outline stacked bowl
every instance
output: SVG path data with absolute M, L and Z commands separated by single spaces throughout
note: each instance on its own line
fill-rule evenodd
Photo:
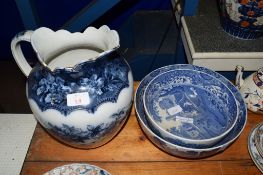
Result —
M 173 155 L 186 158 L 201 158 L 213 155 L 227 148 L 241 133 L 245 125 L 247 117 L 247 113 L 245 104 L 240 94 L 233 84 L 220 74 L 206 68 L 187 64 L 178 64 L 163 67 L 155 70 L 143 78 L 138 87 L 135 96 L 135 108 L 140 126 L 144 132 L 153 143 L 162 150 Z

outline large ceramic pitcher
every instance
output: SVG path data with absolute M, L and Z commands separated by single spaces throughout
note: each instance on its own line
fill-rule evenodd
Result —
M 64 30 L 60 30 L 55 32 L 47 28 L 42 27 L 34 31 L 28 31 L 22 32 L 13 38 L 11 45 L 11 49 L 16 62 L 24 74 L 28 77 L 27 86 L 27 96 L 30 107 L 36 118 L 46 129 L 50 133 L 61 141 L 74 147 L 87 148 L 93 148 L 103 145 L 114 137 L 122 127 L 129 113 L 132 104 L 133 88 L 133 79 L 131 71 L 126 61 L 118 54 L 116 50 L 119 46 L 119 37 L 116 31 L 110 30 L 107 26 L 103 26 L 98 29 L 91 27 L 87 28 L 83 33 L 71 33 Z M 33 68 L 28 64 L 22 52 L 20 45 L 21 40 L 30 42 L 38 57 L 39 63 Z

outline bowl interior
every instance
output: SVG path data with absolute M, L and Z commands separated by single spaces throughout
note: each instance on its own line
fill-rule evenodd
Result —
M 151 80 L 146 87 L 143 98 L 145 110 L 150 121 L 156 128 L 162 132 L 168 132 L 174 136 L 180 138 L 194 140 L 215 139 L 219 136 L 224 135 L 232 129 L 237 119 L 237 104 L 233 94 L 225 84 L 218 79 L 206 73 L 194 70 L 190 70 L 174 69 L 175 70 L 168 71 L 158 75 Z
M 195 152 L 206 151 L 204 152 L 211 151 L 218 149 L 220 150 L 225 148 L 237 138 L 243 130 L 245 126 L 247 117 L 247 113 L 246 106 L 241 95 L 231 82 L 221 75 L 213 71 L 206 68 L 192 65 L 185 64 L 173 65 L 163 67 L 155 70 L 146 76 L 144 78 L 140 83 L 137 89 L 135 96 L 135 108 L 137 115 L 139 121 L 143 129 L 144 129 L 148 132 L 145 132 L 148 137 L 153 137 L 157 140 L 155 143 L 158 147 L 164 150 L 165 147 L 158 144 L 161 143 L 172 149 L 181 149 L 185 151 Z M 143 103 L 143 95 L 146 87 L 149 82 L 157 75 L 173 69 L 186 69 L 202 71 L 212 75 L 217 78 L 221 80 L 233 93 L 237 102 L 238 106 L 238 116 L 237 121 L 230 133 L 216 144 L 208 148 L 197 148 L 193 145 L 189 146 L 185 144 L 186 145 L 178 145 L 168 140 L 167 140 L 151 130 L 147 121 Z

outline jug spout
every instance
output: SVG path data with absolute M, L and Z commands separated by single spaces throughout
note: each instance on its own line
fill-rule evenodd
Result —
M 236 67 L 237 75 L 236 76 L 235 85 L 236 85 L 238 89 L 240 89 L 244 82 L 243 77 L 243 75 L 244 67 L 239 65 L 237 66 Z

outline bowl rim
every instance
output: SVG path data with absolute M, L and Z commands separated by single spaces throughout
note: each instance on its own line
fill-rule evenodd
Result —
M 137 100 L 138 91 L 139 89 L 147 78 L 151 76 L 150 75 L 151 73 L 159 71 L 159 70 L 171 67 L 172 69 L 172 67 L 188 65 L 189 64 L 175 64 L 173 65 L 169 65 L 162 67 L 159 68 L 147 74 L 140 82 L 136 90 L 134 98 L 135 104 L 134 102 L 135 111 L 137 115 L 137 119 L 139 119 L 139 123 L 143 124 L 142 125 L 141 127 L 145 128 L 150 134 L 154 136 L 159 140 L 172 147 L 176 147 L 176 148 L 185 150 L 186 151 L 205 152 L 211 151 L 222 148 L 225 148 L 237 139 L 240 135 L 244 129 L 246 125 L 247 121 L 247 115 L 246 104 L 245 104 L 242 96 L 240 94 L 240 96 L 242 99 L 242 101 L 241 101 L 244 107 L 244 114 L 239 118 L 244 117 L 245 119 L 244 123 L 243 125 L 239 132 L 231 139 L 220 145 L 213 146 L 206 148 L 193 148 L 177 145 L 166 140 L 153 132 L 144 122 L 141 118 L 141 117 L 138 111 L 137 103 L 136 98 Z M 230 81 L 223 76 L 218 73 L 213 71 L 216 74 L 221 78 L 227 82 L 229 82 L 231 85 L 232 83 Z M 191 65 L 191 66 L 204 69 L 208 71 L 212 71 L 206 68 L 194 65 Z M 181 68 L 184 69 L 188 69 L 186 68 Z M 148 136 L 147 132 L 146 135 Z M 239 110 L 240 112 L 240 107 Z
M 161 132 L 173 139 L 182 140 L 183 142 L 187 142 L 189 144 L 199 144 L 197 145 L 209 144 L 208 142 L 212 142 L 211 144 L 218 141 L 226 135 L 232 130 L 236 123 L 238 118 L 238 112 L 239 110 L 236 98 L 232 91 L 220 80 L 213 76 L 201 71 L 189 69 L 177 69 L 173 68 L 172 70 L 169 70 L 159 74 L 152 79 L 147 84 L 143 94 L 143 100 L 144 110 L 146 113 L 146 119 L 149 119 L 152 124 Z M 173 134 L 167 131 L 156 122 L 153 118 L 154 118 L 149 111 L 146 104 L 146 95 L 148 94 L 144 93 L 149 89 L 149 85 L 159 77 L 160 77 L 165 74 L 173 72 L 179 70 L 188 70 L 190 71 L 203 73 L 210 77 L 214 78 L 212 79 L 217 79 L 230 93 L 235 102 L 235 106 L 236 110 L 235 111 L 234 120 L 231 124 L 229 128 L 222 133 L 213 137 L 206 139 L 194 139 L 186 138 L 176 135 Z M 149 75 L 151 73 L 150 71 Z

